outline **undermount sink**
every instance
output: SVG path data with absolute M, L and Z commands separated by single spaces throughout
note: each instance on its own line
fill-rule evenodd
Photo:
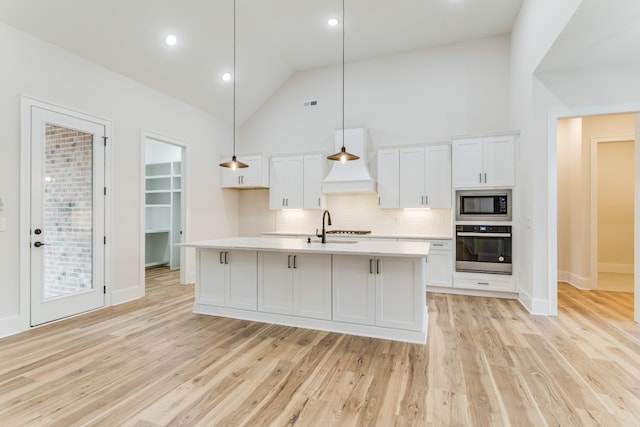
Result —
M 359 241 L 351 240 L 327 240 L 326 243 L 331 244 L 353 244 L 358 242 Z M 319 239 L 315 239 L 310 241 L 312 242 L 310 243 L 321 243 L 321 240 Z

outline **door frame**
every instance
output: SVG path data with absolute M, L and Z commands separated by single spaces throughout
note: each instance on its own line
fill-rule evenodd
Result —
M 30 303 L 31 291 L 31 261 L 30 257 L 31 207 L 31 112 L 32 106 L 71 116 L 104 126 L 107 139 L 104 162 L 105 184 L 107 191 L 104 202 L 104 214 L 106 243 L 104 249 L 104 279 L 106 288 L 104 308 L 111 305 L 112 287 L 111 288 L 112 268 L 111 243 L 112 229 L 112 197 L 111 193 L 112 183 L 112 121 L 100 117 L 24 95 L 21 95 L 21 104 L 20 163 L 21 167 L 20 178 L 20 220 L 19 231 L 20 243 L 19 247 L 20 279 L 19 303 L 20 311 L 18 318 L 18 330 L 27 330 L 33 327 L 30 323 L 31 311 Z
M 629 141 L 633 142 L 635 148 L 635 135 L 629 136 L 595 137 L 590 138 L 590 209 L 590 273 L 589 288 L 592 290 L 598 290 L 598 274 L 599 270 L 598 263 L 598 229 L 599 225 L 598 218 L 598 189 L 597 185 L 598 169 L 598 148 L 600 143 L 623 142 Z
M 547 180 L 546 184 L 547 204 L 546 220 L 547 224 L 546 249 L 547 256 L 546 263 L 547 296 L 546 305 L 548 315 L 558 316 L 558 274 L 557 225 L 558 193 L 557 189 L 558 181 L 557 136 L 557 120 L 561 119 L 590 116 L 631 113 L 635 115 L 635 135 L 634 139 L 636 144 L 635 157 L 635 196 L 634 207 L 635 211 L 634 230 L 634 318 L 635 322 L 640 322 L 640 186 L 638 182 L 640 178 L 640 149 L 636 146 L 640 141 L 640 103 L 619 105 L 606 105 L 568 109 L 547 110 Z
M 181 218 L 182 240 L 187 242 L 190 235 L 190 191 L 189 192 L 190 182 L 189 178 L 190 172 L 190 143 L 147 130 L 141 128 L 140 149 L 140 157 L 141 161 L 140 172 L 140 198 L 141 202 L 140 211 L 140 251 L 139 282 L 142 287 L 141 295 L 145 295 L 145 261 L 146 257 L 145 234 L 145 175 L 146 155 L 145 144 L 147 139 L 152 139 L 156 141 L 176 146 L 181 149 Z M 185 247 L 180 247 L 180 254 L 181 263 L 180 270 L 180 284 L 193 283 L 192 279 L 188 277 L 188 271 L 191 271 L 190 266 L 193 261 L 187 257 L 188 252 Z

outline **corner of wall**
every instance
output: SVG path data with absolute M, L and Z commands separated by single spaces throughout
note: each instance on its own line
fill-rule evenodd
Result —
M 542 315 L 546 316 L 550 315 L 548 307 L 549 307 L 549 301 L 545 299 L 537 298 L 533 298 L 532 296 L 522 289 L 520 289 L 519 292 L 518 300 L 523 307 L 532 315 Z

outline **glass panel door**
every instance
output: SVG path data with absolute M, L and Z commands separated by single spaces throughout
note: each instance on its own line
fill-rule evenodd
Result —
M 102 138 L 105 132 L 104 125 L 33 106 L 32 111 L 31 145 L 32 160 L 31 243 L 31 324 L 35 325 L 70 316 L 104 306 L 104 147 Z

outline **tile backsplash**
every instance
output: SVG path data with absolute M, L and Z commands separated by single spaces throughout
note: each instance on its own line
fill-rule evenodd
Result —
M 381 209 L 377 207 L 377 194 L 328 194 L 326 201 L 326 209 L 330 211 L 333 229 L 371 230 L 373 234 L 418 235 L 450 236 L 452 232 L 451 209 Z M 240 229 L 243 236 L 257 236 L 267 231 L 312 233 L 322 226 L 322 210 L 268 210 L 268 190 L 242 190 L 240 197 Z

